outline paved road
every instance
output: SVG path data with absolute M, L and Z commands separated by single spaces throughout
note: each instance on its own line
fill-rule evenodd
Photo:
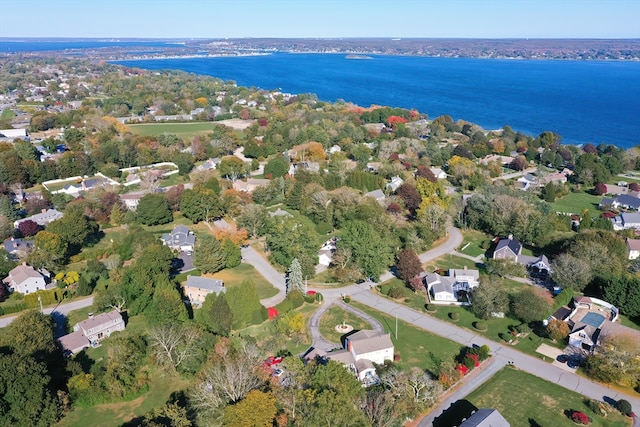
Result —
M 72 301 L 65 303 L 61 303 L 53 307 L 44 308 L 43 313 L 46 314 L 50 314 L 53 312 L 59 313 L 65 315 L 71 311 L 90 306 L 93 304 L 94 296 L 90 296 L 83 299 L 76 299 Z M 18 314 L 16 315 L 0 318 L 0 328 L 5 327 L 9 324 L 16 318 L 20 315 Z
M 261 300 L 262 305 L 266 307 L 272 307 L 283 301 L 286 295 L 286 287 L 285 276 L 283 273 L 279 272 L 255 250 L 249 246 L 242 248 L 241 253 L 242 253 L 243 261 L 251 265 L 268 281 L 279 291 L 275 296 Z

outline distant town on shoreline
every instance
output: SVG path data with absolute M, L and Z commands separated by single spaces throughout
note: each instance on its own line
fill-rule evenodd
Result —
M 588 60 L 640 60 L 640 39 L 473 39 L 379 38 L 350 38 L 328 39 L 307 38 L 289 39 L 267 38 L 219 39 L 122 39 L 116 38 L 84 39 L 62 38 L 0 38 L 0 55 L 11 55 L 81 57 L 96 59 L 140 59 L 199 56 L 231 56 L 263 54 L 273 52 L 363 54 L 509 59 Z M 43 50 L 41 45 L 36 49 L 30 49 L 26 46 L 52 42 L 52 50 Z M 59 47 L 60 43 L 75 43 L 77 47 Z M 144 51 L 139 50 L 144 45 Z

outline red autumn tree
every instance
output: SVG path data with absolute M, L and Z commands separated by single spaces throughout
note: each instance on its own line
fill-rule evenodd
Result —
M 39 232 L 40 228 L 40 227 L 35 221 L 31 220 L 26 220 L 19 223 L 18 228 L 22 234 L 23 236 L 28 237 L 33 236 Z
M 607 186 L 603 183 L 597 183 L 594 190 L 597 196 L 598 195 L 603 195 L 607 193 Z
M 416 177 L 421 177 L 425 178 L 434 183 L 438 181 L 437 177 L 435 175 L 431 170 L 430 168 L 424 165 L 417 166 Z
M 398 256 L 396 267 L 398 277 L 408 283 L 410 280 L 419 275 L 422 270 L 422 265 L 416 253 L 411 249 L 403 249 Z

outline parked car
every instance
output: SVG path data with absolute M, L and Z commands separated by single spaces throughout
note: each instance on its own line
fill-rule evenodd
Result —
M 565 363 L 569 361 L 570 359 L 571 358 L 567 355 L 565 354 L 561 354 L 557 356 L 556 360 L 561 363 Z

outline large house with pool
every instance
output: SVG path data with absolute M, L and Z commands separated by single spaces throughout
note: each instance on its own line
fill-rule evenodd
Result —
M 594 298 L 583 296 L 578 296 L 573 299 L 572 307 L 562 307 L 555 312 L 550 318 L 564 321 L 570 326 L 569 345 L 590 351 L 593 351 L 598 344 L 603 329 L 607 327 L 607 324 L 616 320 L 618 316 L 618 309 L 607 302 Z

